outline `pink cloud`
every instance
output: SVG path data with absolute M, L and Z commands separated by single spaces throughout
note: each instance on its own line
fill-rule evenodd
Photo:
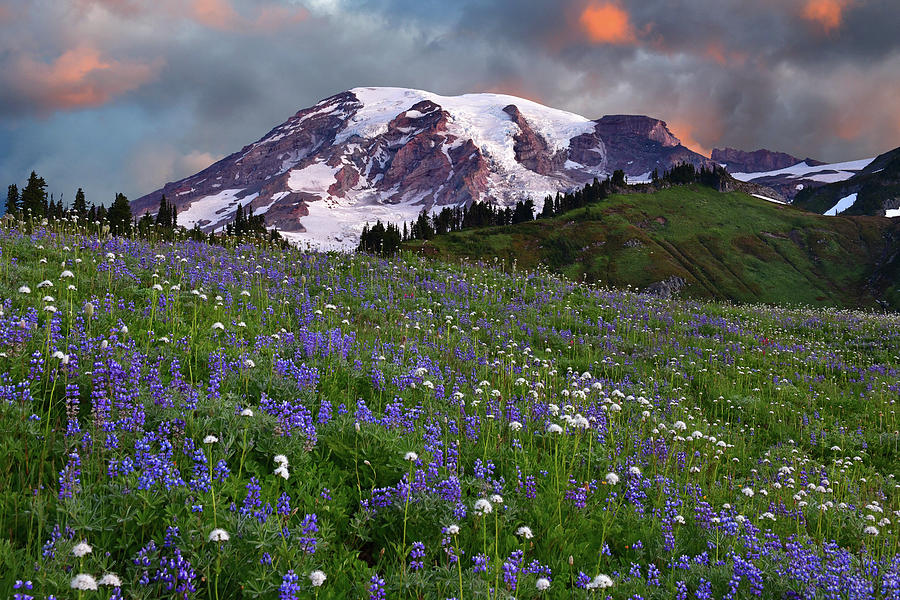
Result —
M 629 13 L 615 2 L 593 2 L 584 8 L 579 17 L 579 21 L 584 31 L 592 42 L 607 44 L 630 44 L 636 41 L 635 32 L 631 22 Z
M 803 8 L 802 15 L 804 18 L 817 24 L 827 33 L 839 27 L 842 23 L 844 10 L 851 4 L 851 0 L 806 0 Z
M 19 95 L 42 110 L 63 110 L 104 105 L 114 98 L 139 87 L 155 78 L 163 63 L 158 60 L 149 63 L 123 62 L 103 57 L 99 50 L 86 44 L 66 51 L 50 64 L 29 56 L 20 56 L 14 66 L 14 74 L 6 84 L 17 91 Z

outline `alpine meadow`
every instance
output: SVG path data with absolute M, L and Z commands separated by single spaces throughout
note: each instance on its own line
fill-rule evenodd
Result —
M 900 587 L 897 417 L 899 322 L 897 314 L 727 304 L 665 299 L 567 281 L 542 270 L 512 270 L 502 264 L 445 263 L 412 255 L 318 254 L 250 238 L 218 245 L 186 239 L 107 235 L 68 219 L 32 227 L 21 221 L 5 227 L 0 238 L 3 464 L 0 468 L 4 572 L 0 584 L 7 597 L 198 598 L 896 598 Z
M 900 0 L 0 0 L 0 267 L 0 600 L 900 600 L 900 34 Z

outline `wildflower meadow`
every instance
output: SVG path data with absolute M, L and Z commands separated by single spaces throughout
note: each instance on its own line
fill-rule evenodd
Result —
M 261 243 L 214 245 L 195 241 L 103 236 L 66 221 L 39 228 L 13 222 L 0 233 L 0 597 L 17 599 L 334 599 L 606 598 L 625 599 L 899 599 L 900 439 L 895 405 L 900 393 L 900 318 L 897 314 L 701 303 L 589 286 L 503 264 L 444 263 L 408 254 L 387 259 L 361 254 L 321 254 Z

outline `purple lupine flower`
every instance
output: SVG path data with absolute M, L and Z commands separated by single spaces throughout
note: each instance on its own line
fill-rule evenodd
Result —
M 297 594 L 300 592 L 299 577 L 292 569 L 283 575 L 281 584 L 279 588 L 279 600 L 298 600 Z
M 386 600 L 386 595 L 384 587 L 385 585 L 385 580 L 376 574 L 371 577 L 368 589 L 369 593 L 369 600 Z

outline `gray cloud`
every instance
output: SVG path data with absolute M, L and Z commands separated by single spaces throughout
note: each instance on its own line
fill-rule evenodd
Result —
M 870 156 L 900 144 L 900 122 L 895 108 L 900 92 L 900 40 L 891 29 L 900 21 L 900 5 L 886 0 L 840 0 L 837 25 L 804 14 L 808 0 L 722 0 L 702 3 L 685 0 L 516 0 L 440 2 L 436 0 L 308 0 L 304 3 L 281 0 L 37 0 L 13 0 L 0 15 L 0 141 L 0 175 L 8 182 L 22 182 L 33 167 L 68 198 L 82 185 L 94 201 L 108 201 L 117 190 L 135 197 L 199 169 L 203 162 L 236 151 L 300 109 L 336 92 L 363 85 L 410 86 L 447 94 L 489 90 L 520 95 L 594 118 L 611 113 L 644 113 L 666 119 L 680 137 L 700 148 L 728 145 L 749 149 L 765 147 L 832 161 Z M 611 5 L 624 12 L 629 31 L 610 44 L 589 33 L 580 17 L 585 8 Z M 41 76 L 22 77 L 26 66 Z

